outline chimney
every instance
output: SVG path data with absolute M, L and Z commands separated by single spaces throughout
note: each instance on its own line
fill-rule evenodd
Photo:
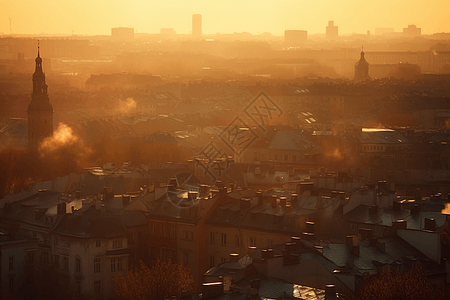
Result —
M 250 300 L 258 300 L 260 299 L 259 295 L 260 283 L 260 279 L 255 279 L 251 281 L 250 288 Z
M 308 233 L 313 233 L 314 235 L 315 231 L 314 229 L 315 225 L 315 222 L 309 221 L 308 220 L 305 224 L 305 231 Z
M 198 193 L 199 192 L 193 191 L 188 191 L 188 201 L 192 201 L 190 202 L 195 203 L 197 201 Z
M 336 298 L 336 289 L 335 285 L 331 284 L 325 286 L 325 299 L 332 299 Z
M 277 197 L 276 195 L 272 195 L 271 200 L 271 204 L 272 208 L 276 208 L 277 206 Z
M 284 208 L 286 207 L 287 198 L 285 197 L 280 197 L 280 206 Z
M 36 208 L 35 211 L 35 220 L 38 220 L 46 213 L 47 209 L 43 208 Z
M 256 194 L 256 195 L 258 199 L 258 205 L 262 205 L 264 203 L 263 200 L 263 193 L 260 191 L 259 190 Z
M 314 188 L 314 183 L 312 182 L 301 182 L 301 183 L 297 185 L 297 188 L 296 193 L 301 197 L 303 197 L 303 193 L 308 192 L 310 192 L 306 194 L 307 197 L 311 195 L 311 193 Z
M 266 259 L 273 258 L 274 256 L 273 249 L 262 249 L 261 252 L 261 257 L 262 259 Z
M 221 296 L 223 293 L 223 282 L 211 282 L 209 283 L 203 283 L 202 286 L 202 299 L 206 299 L 215 298 Z
M 287 213 L 291 212 L 293 208 L 291 203 L 287 203 L 289 204 L 286 204 L 285 211 Z
M 101 204 L 101 211 L 102 213 L 106 213 L 106 208 L 104 204 Z
M 420 213 L 420 205 L 418 204 L 413 204 L 411 208 L 410 213 L 411 215 L 415 215 Z
M 300 242 L 300 237 L 296 236 L 292 236 L 291 239 L 291 243 L 299 244 Z
M 427 230 L 432 231 L 436 231 L 437 229 L 437 227 L 436 222 L 434 218 L 425 218 L 425 224 L 424 229 Z
M 290 199 L 292 205 L 293 204 L 297 201 L 298 196 L 295 192 L 294 194 L 291 194 L 291 201 Z
M 377 249 L 382 252 L 384 252 L 382 253 L 386 252 L 385 242 L 380 240 L 378 240 L 377 243 Z
M 240 201 L 240 210 L 244 210 L 249 208 L 251 207 L 251 203 L 250 199 L 244 198 L 243 197 Z
M 373 206 L 369 207 L 369 215 L 372 216 L 377 215 L 378 213 L 378 205 L 371 205 Z
M 122 202 L 124 207 L 128 205 L 130 202 L 131 196 L 129 195 L 122 195 Z
M 249 247 L 248 248 L 248 255 L 252 256 L 256 251 L 256 247 L 252 246 L 251 246 Z
M 364 240 L 372 238 L 373 230 L 369 228 L 359 228 L 359 234 L 361 238 L 361 240 Z
M 229 256 L 229 261 L 232 262 L 238 262 L 239 260 L 239 254 L 237 253 L 230 253 Z

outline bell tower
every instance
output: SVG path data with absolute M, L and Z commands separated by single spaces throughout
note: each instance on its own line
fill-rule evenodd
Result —
M 369 71 L 369 64 L 365 59 L 365 54 L 362 49 L 360 59 L 355 65 L 355 74 L 354 79 L 355 81 L 359 81 L 370 80 L 370 77 L 368 73 Z
M 28 146 L 31 151 L 36 152 L 40 143 L 47 137 L 53 136 L 53 108 L 49 100 L 47 92 L 48 85 L 45 82 L 45 75 L 42 69 L 42 58 L 40 57 L 39 46 L 39 41 L 38 44 L 38 52 L 37 57 L 35 60 L 36 64 L 35 71 L 33 75 L 33 91 L 30 104 L 29 103 L 27 111 L 28 117 Z

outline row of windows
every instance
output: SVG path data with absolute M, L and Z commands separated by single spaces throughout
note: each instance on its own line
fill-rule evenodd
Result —
M 225 233 L 221 233 L 220 236 L 220 245 L 227 245 L 227 234 Z M 210 232 L 209 239 L 209 243 L 211 244 L 215 244 L 216 240 L 216 233 L 214 232 Z M 235 235 L 234 244 L 235 247 L 240 247 L 241 245 L 241 239 L 239 235 Z M 249 237 L 249 246 L 251 247 L 255 247 L 256 245 L 256 241 L 255 237 Z
M 279 154 L 273 154 L 273 160 L 276 161 L 297 161 L 297 155 L 290 155 L 286 154 L 282 155 L 283 154 L 277 155 Z M 264 153 L 263 155 L 262 153 L 260 157 L 258 156 L 258 152 L 254 152 L 254 160 L 257 161 L 264 161 L 265 159 Z
M 122 271 L 123 271 L 123 260 L 120 256 L 119 258 L 111 258 L 110 263 L 110 268 L 111 272 Z M 94 272 L 101 272 L 102 268 L 101 259 L 99 258 L 94 258 Z
M 176 238 L 176 227 L 173 225 L 170 226 L 169 224 L 163 224 L 162 227 L 162 229 L 160 233 L 160 236 L 174 238 Z M 151 235 L 156 235 L 156 224 L 152 223 L 150 225 L 150 231 Z

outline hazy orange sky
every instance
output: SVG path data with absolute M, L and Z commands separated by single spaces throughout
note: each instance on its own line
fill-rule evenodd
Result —
M 160 28 L 174 28 L 177 33 L 185 34 L 191 31 L 191 14 L 198 13 L 203 15 L 203 32 L 207 34 L 240 32 L 245 31 L 255 34 L 265 32 L 281 35 L 285 29 L 296 29 L 307 30 L 310 34 L 324 33 L 328 20 L 334 20 L 341 34 L 356 33 L 365 33 L 368 29 L 373 33 L 375 28 L 390 27 L 399 32 L 410 23 L 422 28 L 422 33 L 427 34 L 438 32 L 450 32 L 450 0 L 430 0 L 426 1 L 410 0 L 389 0 L 367 1 L 341 0 L 182 0 L 76 0 L 2 0 L 0 7 L 0 33 L 10 34 L 10 19 L 12 20 L 12 34 L 37 34 L 41 33 L 56 34 L 94 34 L 109 35 L 111 27 L 134 27 L 137 33 L 159 33 Z

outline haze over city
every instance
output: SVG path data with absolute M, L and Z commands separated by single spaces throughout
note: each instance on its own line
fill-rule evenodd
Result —
M 309 1 L 305 0 L 255 0 L 237 1 L 215 0 L 180 1 L 175 0 L 159 1 L 146 1 L 142 0 L 130 1 L 119 0 L 105 1 L 95 0 L 65 1 L 49 0 L 38 2 L 27 0 L 4 1 L 0 14 L 0 33 L 10 34 L 10 23 L 13 34 L 27 34 L 104 35 L 109 33 L 111 27 L 133 27 L 137 33 L 158 33 L 160 28 L 174 28 L 179 34 L 188 34 L 190 29 L 190 16 L 196 13 L 203 14 L 204 34 L 244 32 L 255 34 L 269 32 L 275 35 L 282 35 L 285 29 L 299 29 L 306 30 L 311 34 L 323 33 L 326 22 L 331 19 L 338 22 L 342 34 L 361 33 L 381 27 L 394 28 L 397 32 L 409 24 L 415 24 L 423 28 L 423 34 L 450 31 L 450 3 L 444 0 L 414 1 L 400 0 L 362 1 L 344 0 L 340 1 L 328 0 Z
M 450 299 L 450 3 L 446 1 L 293 1 L 289 0 L 231 1 L 31 1 L 20 0 L 3 2 L 0 8 L 0 300 L 42 300 L 335 300 Z

